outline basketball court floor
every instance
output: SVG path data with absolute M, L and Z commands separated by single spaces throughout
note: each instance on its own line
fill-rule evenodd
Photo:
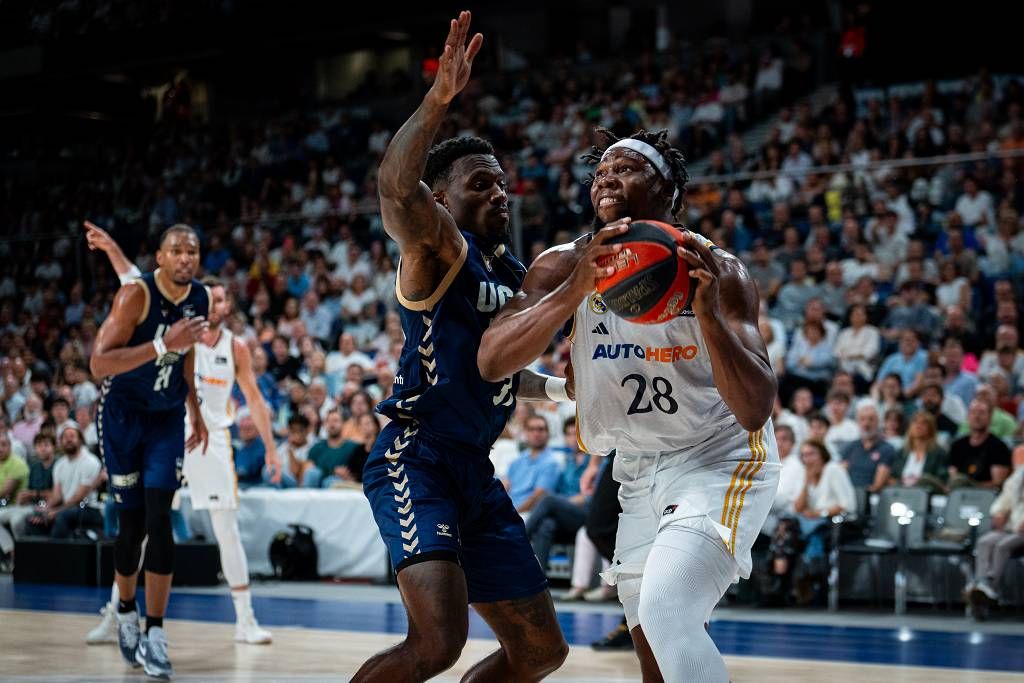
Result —
M 710 632 L 726 657 L 734 683 L 832 682 L 929 683 L 1024 681 L 1024 624 L 1018 621 L 970 622 L 961 617 L 924 612 L 899 619 L 887 614 L 847 613 L 832 615 L 818 611 L 758 611 L 722 608 L 716 611 Z M 167 624 L 177 681 L 346 681 L 369 654 L 399 641 L 405 629 L 405 616 L 395 588 L 322 584 L 258 584 L 253 587 L 255 608 L 262 623 L 272 629 L 276 640 L 272 646 L 236 645 L 233 641 L 233 611 L 226 589 L 179 589 L 173 594 Z M 109 596 L 109 589 L 11 583 L 8 577 L 0 577 L 0 681 L 143 681 L 143 674 L 124 665 L 115 646 L 85 646 L 84 634 L 98 622 L 98 609 Z M 595 653 L 586 645 L 616 625 L 619 616 L 614 604 L 572 606 L 556 603 L 562 628 L 572 648 L 567 662 L 550 680 L 601 683 L 639 681 L 639 669 L 633 653 Z M 475 661 L 496 647 L 489 630 L 475 614 L 471 614 L 470 641 L 460 662 L 437 681 L 455 681 Z

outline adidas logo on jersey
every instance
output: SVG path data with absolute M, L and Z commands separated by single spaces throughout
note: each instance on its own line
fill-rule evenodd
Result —
M 610 334 L 608 329 L 605 324 L 601 321 L 592 331 L 593 334 L 606 335 Z

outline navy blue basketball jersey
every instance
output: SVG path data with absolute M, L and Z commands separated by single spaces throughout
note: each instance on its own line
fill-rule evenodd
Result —
M 169 352 L 160 359 L 148 362 L 131 371 L 107 378 L 103 394 L 130 402 L 136 410 L 147 412 L 163 411 L 183 407 L 189 389 L 184 374 L 184 354 Z M 146 301 L 143 313 L 136 325 L 127 346 L 134 346 L 146 343 L 163 336 L 174 323 L 183 318 L 208 315 L 209 297 L 207 289 L 195 279 L 183 296 L 175 301 L 163 292 L 157 282 L 155 273 L 147 273 L 132 282 L 131 286 L 141 286 L 146 293 Z
M 503 430 L 515 406 L 518 375 L 495 384 L 481 379 L 477 363 L 477 354 L 483 333 L 506 301 L 520 289 L 527 269 L 501 246 L 493 256 L 486 256 L 472 234 L 464 232 L 463 250 L 432 296 L 427 300 L 416 302 L 405 300 L 396 282 L 401 317 L 406 339 L 393 389 L 393 396 L 379 405 L 377 411 L 393 419 L 416 419 L 422 432 L 487 452 Z

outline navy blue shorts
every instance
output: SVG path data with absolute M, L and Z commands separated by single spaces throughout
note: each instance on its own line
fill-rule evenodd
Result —
M 426 435 L 410 423 L 397 421 L 389 424 L 380 435 L 367 460 L 363 475 L 364 489 L 396 573 L 417 562 L 440 559 L 458 563 L 465 573 L 470 603 L 510 600 L 534 595 L 546 589 L 547 581 L 528 539 L 523 521 L 494 472 L 487 454 L 448 446 Z
M 97 430 L 101 457 L 109 474 L 109 485 L 115 504 L 125 508 L 136 508 L 143 505 L 143 489 L 150 488 L 174 491 L 179 488 L 184 455 L 185 433 L 185 407 L 159 412 L 145 412 L 134 409 L 131 403 L 108 395 L 100 400 L 97 417 Z

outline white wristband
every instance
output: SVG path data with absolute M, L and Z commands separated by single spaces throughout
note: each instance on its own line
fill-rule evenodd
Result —
M 119 276 L 119 280 L 122 285 L 127 284 L 137 278 L 141 277 L 141 271 L 133 263 L 130 269 L 123 274 Z
M 548 377 L 545 383 L 545 394 L 553 401 L 567 402 L 571 400 L 568 395 L 566 389 L 566 378 Z
M 167 354 L 167 349 L 165 344 L 161 338 L 156 338 L 158 339 L 154 339 L 152 343 L 158 358 L 159 358 Z

